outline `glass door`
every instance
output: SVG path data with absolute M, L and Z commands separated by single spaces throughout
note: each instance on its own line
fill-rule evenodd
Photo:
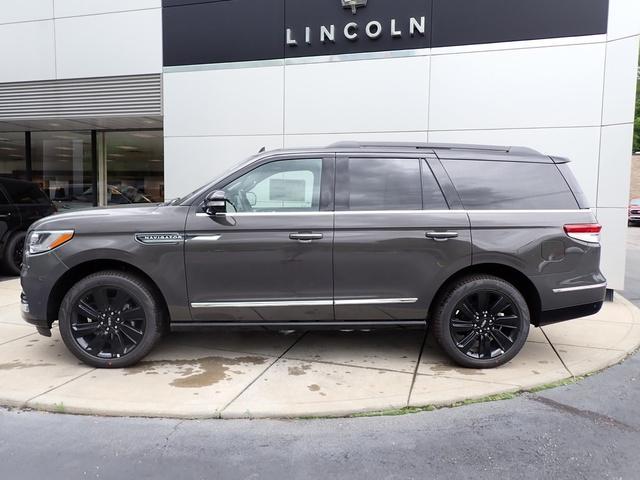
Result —
M 103 164 L 101 169 L 104 173 L 100 175 L 102 191 L 100 197 L 102 205 L 117 205 L 139 203 L 152 203 L 164 201 L 163 131 L 159 130 L 145 130 L 143 131 L 109 131 L 103 132 L 102 153 Z

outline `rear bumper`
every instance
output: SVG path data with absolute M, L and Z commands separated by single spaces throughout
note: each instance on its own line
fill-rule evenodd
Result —
M 545 311 L 541 312 L 540 318 L 538 324 L 535 326 L 542 326 L 570 320 L 595 314 L 599 312 L 604 302 L 602 301 L 581 305 L 574 306 L 553 310 Z

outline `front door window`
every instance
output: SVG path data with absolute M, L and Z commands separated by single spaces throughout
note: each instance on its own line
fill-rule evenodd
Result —
M 225 191 L 232 204 L 231 211 L 244 212 L 295 212 L 320 211 L 320 193 L 322 166 L 322 159 L 293 159 L 272 162 L 262 165 L 232 182 L 225 187 Z

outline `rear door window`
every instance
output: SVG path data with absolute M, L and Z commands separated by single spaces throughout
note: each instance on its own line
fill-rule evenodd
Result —
M 366 211 L 377 210 L 422 210 L 422 193 L 420 160 L 416 158 L 402 158 L 398 159 L 388 158 L 342 158 L 337 160 L 336 193 L 336 210 Z
M 579 208 L 575 197 L 555 164 L 519 162 L 462 160 L 451 160 L 443 159 L 442 162 L 459 194 L 465 209 L 508 210 L 573 209 Z

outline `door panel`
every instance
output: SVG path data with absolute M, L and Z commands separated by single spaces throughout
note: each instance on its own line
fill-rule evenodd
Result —
M 428 308 L 437 289 L 448 276 L 459 269 L 471 263 L 471 240 L 468 216 L 464 211 L 449 210 L 441 190 L 425 160 L 415 156 L 385 158 L 365 155 L 351 158 L 339 157 L 336 163 L 336 209 L 334 243 L 334 295 L 336 320 L 349 321 L 384 320 L 414 320 L 425 319 Z
M 386 212 L 336 214 L 334 248 L 335 275 L 334 279 L 336 320 L 352 321 L 361 320 L 385 320 L 396 319 L 409 320 L 424 319 L 431 300 L 440 284 L 452 273 L 471 263 L 471 241 L 468 218 L 465 212 L 390 211 Z M 430 239 L 425 234 L 430 231 L 455 232 L 458 237 L 445 240 Z M 340 305 L 343 300 L 360 299 L 364 302 L 385 300 L 389 303 Z
M 207 215 L 202 210 L 200 201 L 191 207 L 186 226 L 185 258 L 189 296 L 193 321 L 235 321 L 244 322 L 297 321 L 333 321 L 333 279 L 332 264 L 333 218 L 332 205 L 324 202 L 324 190 L 333 186 L 333 159 L 323 159 L 321 187 L 317 183 L 318 170 L 309 175 L 310 170 L 283 170 L 270 164 L 263 167 L 267 174 L 253 173 L 255 180 L 238 178 L 222 189 L 235 206 L 223 215 Z

